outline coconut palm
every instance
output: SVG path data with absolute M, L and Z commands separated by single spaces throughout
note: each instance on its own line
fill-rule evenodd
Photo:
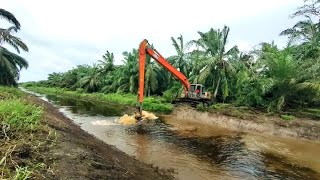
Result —
M 202 33 L 204 32 L 197 32 L 201 37 L 197 40 L 193 40 L 188 44 L 193 44 L 197 46 L 197 50 L 193 51 L 202 59 L 201 64 L 201 71 L 198 77 L 200 81 L 204 82 L 211 83 L 214 90 L 213 97 L 215 100 L 219 89 L 221 89 L 223 98 L 224 100 L 228 95 L 229 90 L 227 75 L 232 67 L 229 60 L 231 57 L 239 53 L 239 51 L 236 45 L 227 51 L 225 51 L 225 47 L 227 43 L 227 40 L 230 29 L 226 26 L 221 30 L 215 30 L 211 28 L 208 32 Z
M 175 49 L 177 54 L 169 57 L 168 59 L 172 65 L 185 75 L 188 76 L 188 70 L 189 66 L 188 61 L 188 55 L 190 55 L 186 52 L 187 48 L 187 44 L 184 44 L 183 37 L 181 34 L 177 39 L 171 37 L 172 45 L 173 45 Z

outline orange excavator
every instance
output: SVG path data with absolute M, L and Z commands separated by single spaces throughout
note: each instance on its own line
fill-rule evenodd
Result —
M 142 108 L 144 96 L 144 92 L 145 68 L 146 55 L 148 54 L 149 56 L 166 69 L 178 79 L 180 80 L 184 87 L 184 90 L 180 97 L 176 102 L 185 102 L 193 104 L 203 103 L 206 104 L 210 104 L 211 102 L 211 95 L 209 92 L 205 92 L 205 87 L 201 84 L 190 84 L 190 83 L 184 74 L 179 71 L 170 64 L 159 52 L 150 45 L 146 39 L 145 39 L 140 43 L 139 50 L 139 81 L 138 98 L 138 102 L 139 114 L 143 113 L 142 112 Z

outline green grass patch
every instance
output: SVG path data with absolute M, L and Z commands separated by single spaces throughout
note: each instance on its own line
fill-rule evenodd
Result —
M 39 93 L 57 95 L 61 96 L 65 96 L 79 98 L 90 101 L 96 101 L 103 102 L 103 101 L 107 102 L 111 102 L 123 105 L 135 106 L 137 103 L 137 96 L 133 94 L 128 94 L 112 93 L 108 94 L 100 93 L 84 93 L 77 91 L 70 91 L 65 89 L 59 88 L 52 88 L 42 87 L 28 86 L 30 87 L 25 87 L 26 89 Z M 168 103 L 165 103 L 163 98 L 157 97 L 146 97 L 144 100 L 143 105 L 143 109 L 150 111 L 154 111 L 158 112 L 169 113 L 173 110 L 173 105 Z
M 42 117 L 43 111 L 42 107 L 40 107 L 30 104 L 25 100 L 25 94 L 18 89 L 17 88 L 5 87 L 0 86 L 0 122 L 3 127 L 10 127 L 10 131 L 15 130 L 35 130 L 37 127 Z
M 217 103 L 210 106 L 212 109 L 221 109 L 233 106 L 231 104 L 221 103 Z
M 291 115 L 280 115 L 280 117 L 284 120 L 290 121 L 295 119 L 295 116 Z
M 25 94 L 20 90 L 16 88 L 8 87 L 0 86 L 0 100 L 9 99 L 16 98 L 20 98 L 25 96 Z
M 319 117 L 320 117 L 320 109 L 316 109 L 308 108 L 309 109 L 305 109 L 305 111 L 313 114 Z
M 26 104 L 23 100 L 19 99 L 11 99 L 7 100 L 0 100 L 0 121 L 4 124 L 9 125 L 11 129 L 13 128 L 19 130 L 35 130 L 37 127 L 39 123 L 43 113 L 42 107 L 38 107 L 34 105 Z

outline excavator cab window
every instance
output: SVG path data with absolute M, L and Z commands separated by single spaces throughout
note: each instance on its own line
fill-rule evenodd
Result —
M 195 92 L 196 88 L 196 87 L 197 86 L 192 84 L 190 87 L 190 91 L 193 92 Z

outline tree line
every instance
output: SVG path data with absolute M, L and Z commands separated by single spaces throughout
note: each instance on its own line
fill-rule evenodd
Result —
M 273 43 L 263 42 L 257 47 L 246 53 L 239 51 L 238 46 L 226 49 L 230 29 L 227 25 L 220 29 L 212 28 L 205 32 L 198 32 L 198 39 L 185 41 L 182 35 L 176 37 L 171 37 L 172 44 L 175 49 L 175 54 L 166 58 L 170 63 L 188 77 L 190 82 L 204 84 L 208 91 L 212 92 L 214 101 L 271 110 L 283 110 L 289 108 L 320 106 L 320 32 L 319 1 L 306 0 L 304 6 L 300 7 L 291 17 L 303 17 L 303 20 L 297 22 L 293 27 L 280 32 L 279 36 L 287 36 L 289 40 L 285 48 L 280 48 Z M 123 52 L 122 65 L 114 65 L 114 54 L 108 51 L 93 65 L 80 65 L 64 73 L 53 73 L 49 75 L 47 80 L 36 83 L 36 85 L 50 87 L 57 87 L 89 93 L 99 92 L 108 93 L 136 93 L 138 89 L 138 52 L 135 48 L 130 51 Z M 170 73 L 148 57 L 146 64 L 145 95 L 150 96 L 163 96 L 169 101 L 179 96 L 183 86 Z

